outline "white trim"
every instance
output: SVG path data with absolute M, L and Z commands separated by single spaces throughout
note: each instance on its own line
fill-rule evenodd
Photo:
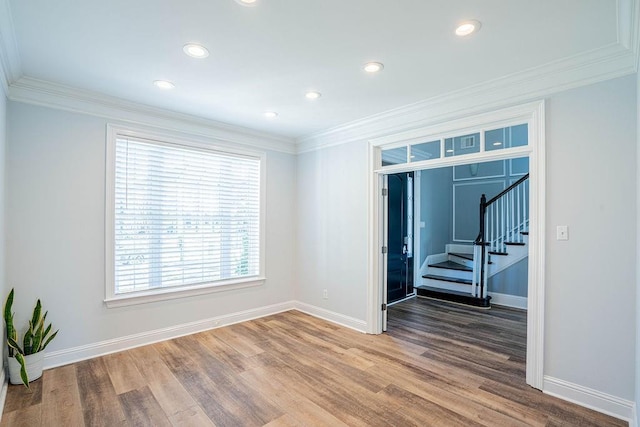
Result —
M 104 301 L 108 308 L 114 308 L 142 304 L 195 296 L 219 292 L 235 290 L 252 287 L 262 286 L 267 279 L 264 277 L 253 278 L 238 280 L 231 280 L 196 286 L 191 286 L 164 288 L 159 288 L 148 291 L 107 296 Z M 107 283 L 113 283 L 113 273 L 108 268 L 106 278 Z M 108 252 L 107 257 L 113 261 Z
M 526 310 L 527 308 L 527 297 L 517 296 L 506 294 L 499 293 L 489 292 L 489 296 L 491 296 L 491 304 L 496 305 Z
M 636 275 L 635 282 L 636 286 L 635 327 L 635 337 L 636 341 L 635 350 L 635 387 L 636 413 L 634 418 L 636 425 L 640 426 L 640 420 L 638 412 L 638 406 L 640 406 L 640 268 L 637 267 L 640 263 L 640 173 L 636 173 L 636 252 Z M 640 172 L 640 73 L 636 75 L 636 98 L 637 102 L 636 113 L 636 170 Z
M 277 136 L 254 130 L 182 113 L 173 112 L 165 109 L 149 106 L 106 95 L 27 77 L 23 77 L 9 85 L 9 100 L 100 117 L 112 121 L 125 122 L 136 126 L 153 126 L 160 129 L 226 142 L 232 144 L 241 144 L 251 147 L 295 154 L 296 150 L 293 139 Z
M 630 427 L 635 424 L 635 418 L 636 408 L 635 402 L 624 399 L 586 387 L 546 375 L 545 374 L 543 391 L 544 393 L 579 405 L 629 422 Z
M 617 42 L 609 45 L 499 78 L 457 90 L 406 106 L 371 116 L 298 139 L 298 153 L 306 152 L 359 140 L 375 138 L 380 135 L 389 135 L 399 128 L 412 129 L 449 121 L 462 116 L 471 116 L 507 105 L 520 104 L 558 92 L 591 84 L 635 73 L 637 61 L 636 54 Z
M 219 316 L 188 323 L 131 335 L 90 344 L 46 353 L 44 361 L 44 368 L 48 369 L 100 356 L 175 338 L 263 317 L 295 309 L 295 301 L 289 301 L 281 303 Z
M 0 84 L 5 92 L 8 96 L 10 84 L 22 76 L 21 65 L 17 43 L 15 36 L 15 29 L 11 10 L 9 0 L 0 0 Z
M 398 131 L 377 136 L 371 138 L 370 141 L 374 146 L 397 147 L 426 140 L 444 139 L 470 133 L 481 133 L 486 130 L 491 130 L 523 124 L 530 119 L 532 110 L 536 108 L 540 100 L 507 107 L 503 105 L 493 110 L 485 111 L 472 116 L 458 115 L 444 122 L 428 123 L 420 127 L 408 126 L 398 126 Z M 489 150 L 489 152 L 513 150 L 519 148 L 525 148 L 529 145 L 505 148 L 500 150 Z M 464 156 L 450 156 L 459 158 Z
M 348 316 L 309 304 L 298 301 L 294 302 L 294 308 L 299 311 L 324 320 L 364 333 L 367 333 L 367 325 L 366 321 Z
M 527 157 L 532 150 L 528 145 L 522 147 L 471 154 L 467 155 L 442 158 L 433 160 L 387 166 L 375 170 L 376 173 L 390 174 L 413 171 L 465 165 L 476 163 L 481 163 L 495 161 L 505 160 L 513 158 Z
M 529 191 L 529 248 L 528 266 L 527 327 L 526 382 L 534 388 L 542 389 L 544 370 L 544 335 L 545 313 L 545 252 L 546 178 L 546 167 L 545 158 L 546 154 L 545 123 L 545 102 L 540 102 L 533 114 L 528 130 L 529 134 L 528 140 L 534 149 L 529 157 L 530 184 Z
M 369 174 L 368 181 L 368 189 L 367 196 L 370 198 L 368 202 L 368 213 L 367 217 L 369 232 L 367 233 L 368 255 L 368 264 L 370 268 L 368 272 L 366 297 L 367 307 L 381 307 L 382 300 L 384 269 L 384 265 L 381 252 L 382 243 L 378 229 L 380 218 L 382 217 L 383 205 L 381 194 L 382 184 L 380 175 L 375 174 Z M 367 310 L 366 318 L 367 322 L 367 327 L 366 332 L 372 334 L 379 334 L 382 330 L 382 320 L 377 310 Z M 367 170 L 372 170 L 374 166 L 381 163 L 380 151 L 369 145 L 368 152 L 368 166 Z

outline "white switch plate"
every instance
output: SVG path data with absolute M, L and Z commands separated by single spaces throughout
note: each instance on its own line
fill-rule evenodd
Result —
M 564 225 L 560 226 L 557 226 L 557 240 L 567 240 L 569 239 L 568 232 L 568 226 Z

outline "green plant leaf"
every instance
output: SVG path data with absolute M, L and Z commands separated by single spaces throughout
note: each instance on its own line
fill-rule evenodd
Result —
M 5 322 L 10 316 L 12 317 L 11 313 L 14 296 L 14 289 L 12 288 L 9 294 L 8 294 L 4 309 L 4 314 Z
M 12 338 L 7 338 L 8 346 L 12 349 L 16 350 L 17 352 L 16 356 L 19 355 L 24 355 L 24 352 L 20 347 L 17 341 Z
M 55 337 L 59 331 L 60 330 L 56 330 L 44 343 L 42 346 L 41 350 L 44 350 L 47 346 Z
M 51 322 L 47 327 L 42 336 L 43 341 L 45 338 L 46 340 L 47 335 L 51 332 L 52 326 Z
M 39 328 L 39 329 L 34 336 L 33 342 L 32 345 L 32 349 L 33 353 L 37 353 L 40 349 L 40 346 L 42 342 L 42 328 Z
M 25 333 L 23 340 L 23 350 L 25 355 L 33 354 L 32 353 L 32 343 L 33 341 L 32 326 L 30 321 L 30 326 L 28 330 Z
M 12 312 L 12 307 L 14 296 L 14 289 L 12 288 L 9 294 L 8 294 L 4 309 L 4 318 L 6 326 L 7 337 L 12 338 L 17 341 L 17 333 L 15 329 L 13 321 L 14 315 Z M 12 347 L 8 345 L 8 354 L 11 358 L 14 354 Z
M 25 387 L 30 388 L 28 376 L 26 370 L 26 363 L 24 358 L 22 354 L 16 354 L 15 359 L 19 362 L 21 366 L 20 373 L 21 378 Z
M 31 324 L 33 325 L 34 329 L 38 323 L 39 319 L 40 321 L 42 307 L 40 299 L 38 299 L 35 307 L 33 313 L 32 320 Z

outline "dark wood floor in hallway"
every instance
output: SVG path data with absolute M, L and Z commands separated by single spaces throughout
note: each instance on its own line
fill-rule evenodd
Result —
M 524 312 L 495 307 L 487 311 L 465 308 L 420 298 L 397 304 L 389 309 L 389 333 L 379 336 L 366 335 L 315 318 L 297 311 L 292 311 L 81 362 L 45 371 L 43 378 L 32 383 L 31 391 L 19 386 L 9 386 L 1 426 L 112 426 L 119 425 L 142 426 L 434 426 L 623 426 L 624 422 L 543 394 L 525 385 L 525 316 Z

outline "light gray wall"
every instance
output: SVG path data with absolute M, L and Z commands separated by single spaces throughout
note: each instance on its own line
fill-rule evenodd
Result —
M 6 163 L 5 154 L 6 150 L 7 130 L 7 100 L 4 91 L 0 88 L 0 303 L 4 309 L 5 298 L 8 293 L 6 278 L 6 265 L 5 261 L 6 257 L 5 244 L 6 229 L 5 224 L 5 193 L 6 183 L 5 179 Z M 3 360 L 5 352 L 5 344 L 0 345 L 0 361 Z M 3 332 L 0 336 L 4 336 Z
M 547 151 L 546 222 L 546 259 L 545 374 L 629 400 L 634 400 L 635 355 L 636 211 L 636 76 L 629 76 L 553 95 L 546 106 Z M 556 241 L 556 225 L 569 225 L 569 241 Z
M 481 195 L 485 194 L 488 200 L 492 198 L 508 187 L 523 175 L 511 175 L 510 160 L 479 163 L 477 178 L 471 177 L 468 165 L 456 166 L 454 170 L 454 174 L 458 180 L 453 182 L 453 188 L 455 192 L 455 197 L 453 201 L 455 208 L 453 242 L 467 242 L 475 240 L 479 232 L 479 217 L 478 208 Z M 528 171 L 528 158 L 513 159 L 527 165 L 522 170 Z M 464 180 L 459 179 L 461 176 Z
M 311 152 L 299 154 L 297 161 L 298 239 L 296 297 L 299 301 L 361 320 L 365 320 L 366 308 L 368 225 L 368 189 L 367 142 L 360 141 Z M 328 299 L 322 299 L 323 288 L 328 290 Z
M 421 262 L 415 267 L 420 268 L 428 255 L 436 254 L 445 252 L 445 245 L 452 242 L 452 220 L 453 216 L 452 209 L 452 187 L 453 167 L 421 170 L 420 212 L 421 220 L 425 223 L 425 227 L 421 229 L 420 241 L 421 249 Z
M 636 76 L 630 76 L 549 96 L 547 107 L 546 266 L 545 348 L 544 374 L 627 399 L 635 399 L 634 389 L 635 367 L 635 253 L 636 217 L 634 196 L 636 192 Z M 366 218 L 368 198 L 366 141 L 301 154 L 298 159 L 299 261 L 298 279 L 300 300 L 365 320 L 367 279 L 367 239 Z M 339 287 L 342 301 L 321 301 L 322 287 Z M 555 241 L 555 225 L 569 225 L 570 241 L 562 242 Z
M 636 413 L 636 426 L 640 426 L 640 267 L 640 176 L 640 73 L 636 73 L 636 126 L 637 130 L 636 149 L 636 214 L 636 233 L 636 302 L 636 356 L 635 391 Z
M 295 257 L 295 156 L 267 151 L 266 269 L 267 281 L 263 286 L 133 306 L 107 309 L 104 304 L 105 290 L 104 226 L 105 218 L 105 141 L 106 121 L 100 118 L 9 101 L 8 110 L 7 182 L 7 248 L 7 280 L 16 290 L 16 321 L 23 322 L 38 296 L 49 311 L 49 318 L 61 332 L 50 346 L 51 351 L 70 348 L 279 303 L 291 300 L 293 293 L 293 275 L 291 266 Z
M 495 293 L 526 297 L 528 296 L 528 258 L 521 260 L 502 271 L 489 278 L 488 283 L 488 291 L 491 293 Z

